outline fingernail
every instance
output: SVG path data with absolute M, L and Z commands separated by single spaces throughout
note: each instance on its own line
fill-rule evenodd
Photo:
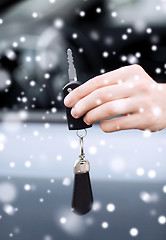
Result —
M 66 96 L 64 100 L 64 105 L 66 106 L 70 106 L 71 104 L 71 98 L 68 96 Z
M 88 125 L 90 125 L 86 120 L 85 116 L 83 119 L 83 121 Z
M 74 107 L 73 109 L 72 107 L 71 114 L 74 118 L 77 118 L 77 113 Z

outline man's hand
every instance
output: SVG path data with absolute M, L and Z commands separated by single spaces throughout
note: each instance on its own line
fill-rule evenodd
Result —
M 137 129 L 144 130 L 148 129 L 151 131 L 157 131 L 166 127 L 166 84 L 158 84 L 145 72 L 143 68 L 138 65 L 131 65 L 104 74 L 93 78 L 72 91 L 64 100 L 64 104 L 68 107 L 72 107 L 71 113 L 73 117 L 78 118 L 85 114 L 84 120 L 87 124 L 91 124 L 97 121 L 101 121 L 100 126 L 104 132 L 111 132 L 128 129 Z M 122 114 L 124 116 L 108 119 Z

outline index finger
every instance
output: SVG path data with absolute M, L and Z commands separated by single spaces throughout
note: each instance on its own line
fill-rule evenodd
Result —
M 89 80 L 80 86 L 76 88 L 66 96 L 64 100 L 64 104 L 68 107 L 73 107 L 78 101 L 91 93 L 97 89 L 108 85 L 112 85 L 117 84 L 124 80 L 126 77 L 130 75 L 130 71 L 128 71 L 128 68 L 132 66 L 128 66 L 126 67 L 122 67 L 120 68 L 95 77 Z

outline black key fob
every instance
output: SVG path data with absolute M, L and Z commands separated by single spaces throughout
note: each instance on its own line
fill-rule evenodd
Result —
M 71 114 L 71 108 L 67 108 L 66 106 L 66 111 L 68 126 L 69 130 L 78 130 L 92 127 L 92 125 L 87 125 L 83 120 L 84 116 L 80 117 L 81 118 L 75 119 Z M 64 86 L 63 90 L 64 98 L 74 89 L 81 85 L 80 82 L 76 81 L 72 81 L 70 82 Z

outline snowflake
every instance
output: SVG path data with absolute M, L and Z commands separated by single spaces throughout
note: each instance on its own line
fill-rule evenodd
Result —
M 143 176 L 145 171 L 144 170 L 143 168 L 139 168 L 136 170 L 136 174 L 139 176 Z
M 147 138 L 151 137 L 151 133 L 152 135 L 151 131 L 147 129 L 148 130 L 144 130 L 143 132 L 143 136 L 146 138 Z
M 152 51 L 156 51 L 157 50 L 157 46 L 156 45 L 152 45 L 151 49 Z
M 117 12 L 113 11 L 111 14 L 112 17 L 115 18 L 117 17 Z
M 49 79 L 50 78 L 50 74 L 49 73 L 45 73 L 44 76 L 45 79 Z
M 54 22 L 54 26 L 58 29 L 59 29 L 63 28 L 64 24 L 64 23 L 63 19 L 59 18 L 57 18 Z
M 77 33 L 73 33 L 72 36 L 73 40 L 74 39 L 78 38 L 78 34 Z
M 23 35 L 21 38 L 20 36 L 20 41 L 23 42 L 27 41 L 26 40 L 26 39 Z
M 25 97 L 23 97 L 22 100 L 22 102 L 26 103 L 27 102 L 27 98 Z
M 32 60 L 30 56 L 27 56 L 25 60 L 27 61 L 25 62 L 31 62 L 31 60 Z
M 164 216 L 159 216 L 158 220 L 159 224 L 163 224 L 161 225 L 166 224 L 166 217 Z
M 97 9 L 96 7 L 96 13 L 101 13 L 102 11 L 102 9 L 98 7 Z
M 161 72 L 161 68 L 156 68 L 155 70 L 156 74 L 160 74 Z
M 124 55 L 123 56 L 122 54 L 121 59 L 124 63 L 127 59 L 128 58 Z
M 14 235 L 15 234 L 11 233 L 10 232 L 9 237 L 13 237 Z
M 56 157 L 57 161 L 61 161 L 62 160 L 62 156 L 61 155 L 57 155 Z
M 93 204 L 92 210 L 95 211 L 99 211 L 101 208 L 101 203 L 99 201 L 95 201 Z
M 3 210 L 6 214 L 11 216 L 15 214 L 15 210 L 13 206 L 9 204 L 5 204 L 3 207 Z
M 132 33 L 132 29 L 131 28 L 127 28 L 126 32 L 127 30 L 127 33 L 131 34 L 129 33 Z
M 12 46 L 15 48 L 19 47 L 18 46 L 18 43 L 17 42 L 13 42 Z
M 105 221 L 103 222 L 102 222 L 101 226 L 103 229 L 107 229 L 109 227 L 109 223 Z
M 39 134 L 39 133 L 36 129 L 33 133 L 34 136 L 38 136 Z
M 105 73 L 105 69 L 100 69 L 100 73 L 102 74 Z
M 78 142 L 76 140 L 72 140 L 70 143 L 70 147 L 74 149 L 76 149 L 78 146 Z
M 162 190 L 163 190 L 164 193 L 166 193 L 166 185 L 164 185 Z
M 83 51 L 83 48 L 80 48 L 78 49 L 79 53 L 83 53 L 84 49 Z
M 40 56 L 36 56 L 35 60 L 38 62 L 42 59 L 41 58 Z
M 152 112 L 155 117 L 159 117 L 160 116 L 162 112 L 161 108 L 157 107 L 154 107 L 152 110 Z
M 156 11 L 160 11 L 161 10 L 161 6 L 159 5 L 156 6 Z
M 25 163 L 25 167 L 30 168 L 31 166 L 31 162 L 30 161 L 26 161 Z
M 54 106 L 51 110 L 52 113 L 56 113 L 57 111 L 57 110 Z
M 64 177 L 62 184 L 65 186 L 69 186 L 71 183 L 71 179 L 66 177 L 65 179 Z
M 30 86 L 32 86 L 32 87 L 36 85 L 36 82 L 32 80 L 31 82 L 30 80 Z
M 24 190 L 27 191 L 31 190 L 31 185 L 27 184 L 24 185 Z
M 138 58 L 142 57 L 141 56 L 141 53 L 140 52 L 136 52 L 135 56 Z
M 82 17 L 85 17 L 86 14 L 85 11 L 80 11 L 79 15 Z
M 94 146 L 90 146 L 92 147 L 89 147 L 89 153 L 92 154 L 96 154 L 97 150 L 98 149 Z
M 151 178 L 155 178 L 156 176 L 156 172 L 153 170 L 149 170 L 148 173 L 148 177 Z
M 56 181 L 53 179 L 51 179 L 50 182 L 53 183 Z
M 122 40 L 127 40 L 128 39 L 128 35 L 127 34 L 123 34 L 122 36 Z
M 67 220 L 66 217 L 61 217 L 59 221 L 60 221 L 61 224 L 66 224 Z
M 13 168 L 15 167 L 15 162 L 10 162 L 9 165 L 12 169 Z
M 33 18 L 37 18 L 38 17 L 38 13 L 37 12 L 33 12 L 32 15 Z
M 106 58 L 110 55 L 109 54 L 107 51 L 104 51 L 102 54 L 103 57 Z
M 131 53 L 128 57 L 128 61 L 130 64 L 134 64 L 138 63 L 138 61 L 137 57 L 132 54 Z
M 109 203 L 106 207 L 107 211 L 110 212 L 114 212 L 115 210 L 115 205 L 111 203 Z
M 147 28 L 146 31 L 149 35 L 150 34 L 152 33 L 152 29 L 151 28 Z
M 50 128 L 50 124 L 49 123 L 45 123 L 44 126 L 46 129 Z
M 136 237 L 139 233 L 138 229 L 136 228 L 131 228 L 129 232 L 131 236 Z
M 15 60 L 16 58 L 16 54 L 13 50 L 9 49 L 6 51 L 6 57 L 11 60 Z

